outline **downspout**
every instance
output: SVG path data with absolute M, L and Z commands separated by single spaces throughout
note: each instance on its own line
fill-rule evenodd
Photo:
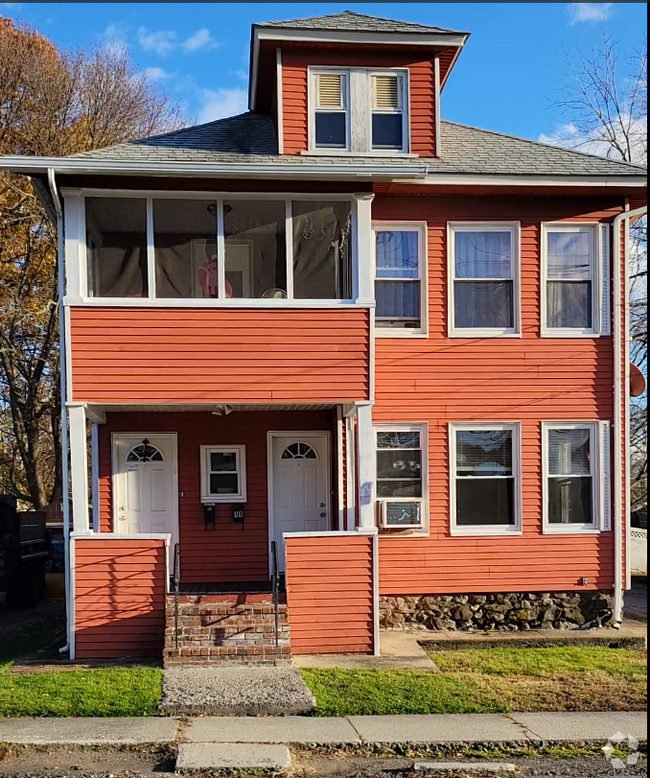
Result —
M 623 470 L 622 451 L 625 444 L 623 438 L 626 433 L 624 420 L 628 398 L 629 388 L 624 386 L 622 364 L 629 336 L 627 315 L 629 290 L 623 279 L 627 277 L 627 269 L 629 261 L 629 240 L 624 241 L 624 266 L 621 265 L 621 225 L 625 222 L 626 236 L 630 220 L 639 218 L 647 214 L 647 205 L 639 208 L 619 214 L 613 221 L 614 269 L 613 282 L 614 306 L 614 395 L 615 417 L 613 426 L 615 438 L 614 455 L 614 620 L 617 625 L 623 622 L 623 592 L 625 588 L 623 559 L 624 527 L 627 527 L 629 508 L 625 496 L 627 492 L 623 485 Z M 626 325 L 621 327 L 624 316 Z
M 59 297 L 59 359 L 60 381 L 61 426 L 62 505 L 64 546 L 64 572 L 67 644 L 59 651 L 66 654 L 71 644 L 72 612 L 72 602 L 70 556 L 70 522 L 69 489 L 68 433 L 67 420 L 67 364 L 64 298 L 65 289 L 64 258 L 64 221 L 62 207 L 57 188 L 54 168 L 48 168 L 48 183 L 57 219 L 57 269 Z

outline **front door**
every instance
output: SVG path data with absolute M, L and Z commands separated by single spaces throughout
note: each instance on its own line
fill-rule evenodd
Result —
M 113 482 L 114 520 L 114 531 L 119 534 L 156 534 L 167 533 L 171 534 L 170 555 L 177 540 L 177 514 L 178 508 L 176 459 L 177 455 L 176 434 L 119 434 L 113 436 L 114 476 Z
M 290 434 L 272 435 L 272 496 L 271 537 L 277 544 L 279 568 L 281 572 L 285 570 L 283 533 L 327 531 L 331 528 L 329 458 L 329 435 L 325 433 Z

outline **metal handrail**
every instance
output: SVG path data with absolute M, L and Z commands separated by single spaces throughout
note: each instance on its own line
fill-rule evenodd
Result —
M 275 646 L 279 647 L 279 601 L 280 579 L 278 561 L 277 542 L 273 540 L 271 544 L 272 566 L 272 587 L 274 610 L 275 642 Z
M 174 628 L 175 648 L 178 649 L 179 637 L 179 601 L 180 579 L 180 544 L 176 543 L 174 547 L 174 557 L 173 564 L 172 583 L 174 594 Z

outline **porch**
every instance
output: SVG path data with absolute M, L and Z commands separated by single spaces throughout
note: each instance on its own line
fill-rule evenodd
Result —
M 167 664 L 210 662 L 281 664 L 290 661 L 291 652 L 374 651 L 375 605 L 373 566 L 377 560 L 371 537 L 358 532 L 361 509 L 357 492 L 358 454 L 365 406 L 291 407 L 221 406 L 207 410 L 82 409 L 91 420 L 90 499 L 86 531 L 75 521 L 74 545 L 86 555 L 72 554 L 76 657 L 163 654 Z M 151 638 L 138 645 L 140 632 Z

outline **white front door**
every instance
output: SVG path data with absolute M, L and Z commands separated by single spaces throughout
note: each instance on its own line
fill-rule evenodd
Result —
M 114 475 L 113 479 L 114 531 L 119 534 L 156 534 L 167 533 L 171 534 L 170 555 L 177 540 L 177 517 L 178 507 L 176 458 L 177 448 L 176 434 L 117 434 L 113 436 Z
M 331 529 L 329 461 L 329 435 L 325 433 L 297 433 L 277 435 L 272 434 L 272 492 L 271 539 L 277 543 L 279 568 L 282 573 L 285 568 L 283 534 L 293 532 L 317 532 Z

